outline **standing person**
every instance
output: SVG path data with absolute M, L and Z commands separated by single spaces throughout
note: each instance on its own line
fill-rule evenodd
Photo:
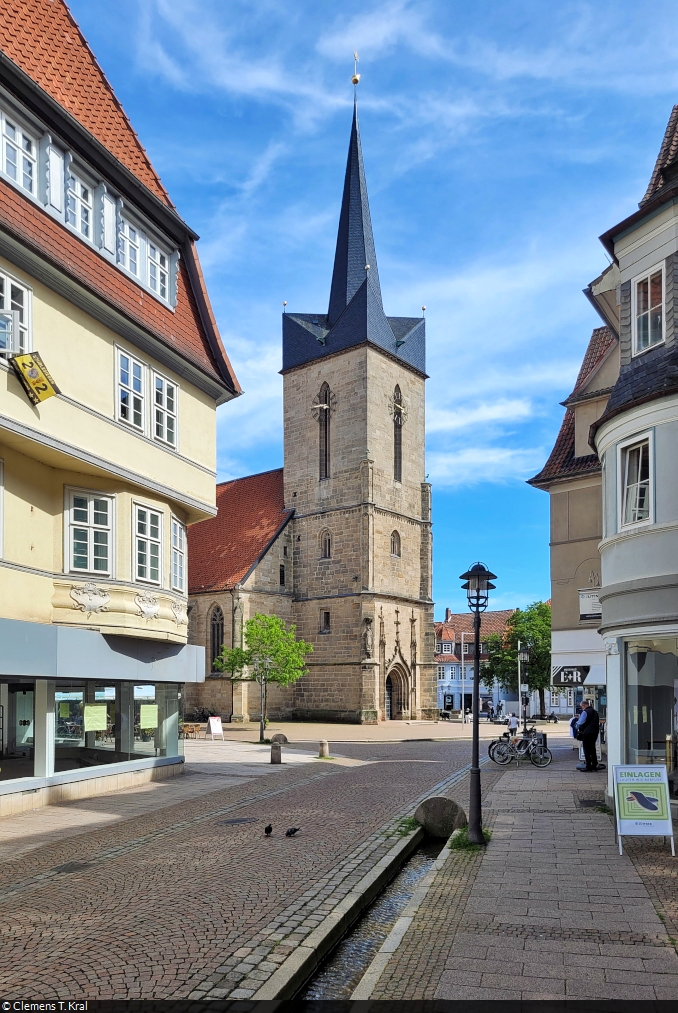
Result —
M 519 724 L 519 720 L 514 712 L 511 712 L 510 716 L 509 714 L 508 725 L 509 731 L 511 735 L 515 735 Z
M 590 700 L 583 700 L 582 705 L 582 713 L 577 724 L 577 736 L 582 743 L 585 761 L 584 772 L 591 772 L 597 770 L 598 765 L 597 761 L 596 742 L 599 733 L 600 723 L 598 712 L 593 707 Z

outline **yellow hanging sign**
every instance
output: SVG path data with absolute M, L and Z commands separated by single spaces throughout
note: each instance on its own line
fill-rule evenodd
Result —
M 46 367 L 39 353 L 35 352 L 15 356 L 10 359 L 12 365 L 31 402 L 37 404 L 61 392 Z

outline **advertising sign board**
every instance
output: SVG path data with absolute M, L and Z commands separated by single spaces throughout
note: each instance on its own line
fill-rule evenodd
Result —
M 669 790 L 666 765 L 613 765 L 613 777 L 619 851 L 622 855 L 622 836 L 670 836 L 672 854 L 675 858 L 675 852 Z
M 220 735 L 223 740 L 224 738 L 221 716 L 210 716 L 208 719 L 208 725 L 206 731 L 206 735 L 210 733 L 213 741 L 215 735 Z

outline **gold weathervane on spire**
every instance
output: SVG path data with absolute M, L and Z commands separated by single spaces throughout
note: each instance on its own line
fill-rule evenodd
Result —
M 352 83 L 357 86 L 360 80 L 361 75 L 357 71 L 357 65 L 359 61 L 359 57 L 358 53 L 354 50 L 354 73 L 351 79 Z

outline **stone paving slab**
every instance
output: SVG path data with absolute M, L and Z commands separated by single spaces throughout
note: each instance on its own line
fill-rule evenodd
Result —
M 469 757 L 467 743 L 351 744 L 351 757 L 359 762 L 349 766 L 323 762 L 292 764 L 270 775 L 224 784 L 210 774 L 211 790 L 178 797 L 180 801 L 122 813 L 126 803 L 106 795 L 97 800 L 103 813 L 115 812 L 120 818 L 74 832 L 71 822 L 51 828 L 38 846 L 0 863 L 0 991 L 4 997 L 46 1001 L 64 996 L 92 999 L 184 999 L 197 994 L 218 998 L 249 998 L 334 914 L 359 883 L 401 839 L 400 816 L 411 811 L 421 797 L 443 789 L 463 773 Z M 173 779 L 172 785 L 199 784 L 197 776 Z M 286 838 L 284 830 L 292 825 L 303 828 L 295 838 Z M 263 826 L 271 820 L 274 834 L 265 838 Z
M 652 889 L 640 874 L 645 839 L 631 857 L 618 855 L 611 816 L 579 805 L 581 798 L 604 797 L 604 775 L 579 775 L 569 748 L 554 748 L 555 762 L 546 770 L 535 771 L 520 767 L 506 771 L 484 798 L 484 822 L 493 832 L 487 849 L 473 853 L 449 851 L 395 951 L 364 979 L 369 986 L 353 998 L 382 1000 L 415 999 L 493 1000 L 582 999 L 678 999 L 678 954 L 657 910 L 657 899 L 669 880 L 669 905 L 678 932 L 678 863 L 657 848 L 651 851 Z

